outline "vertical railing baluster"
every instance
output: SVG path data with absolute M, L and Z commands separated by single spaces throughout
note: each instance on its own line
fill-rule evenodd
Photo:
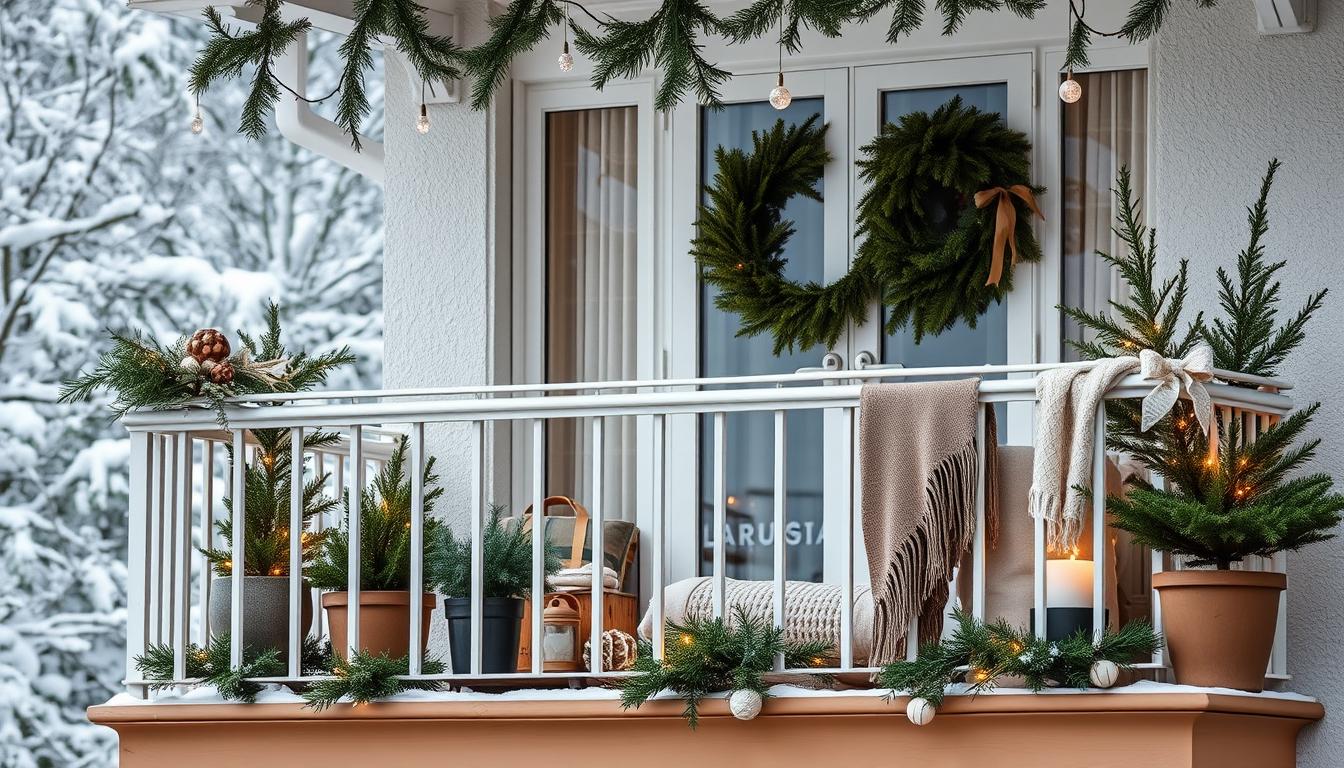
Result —
M 1150 610 L 1153 629 L 1160 637 L 1163 627 L 1163 620 L 1161 603 L 1159 595 L 1156 589 L 1152 589 L 1150 580 Z M 1154 549 L 1150 550 L 1151 570 L 1152 575 L 1160 574 L 1168 568 L 1167 556 L 1165 552 Z M 1165 647 L 1159 647 L 1152 655 L 1151 663 L 1166 667 Z M 1155 473 L 1152 477 L 1152 483 L 1154 487 L 1160 490 L 1164 489 L 1166 482 L 1164 476 Z
M 200 540 L 202 548 L 212 548 L 214 529 L 214 455 L 215 443 L 207 437 L 202 440 L 202 484 L 203 490 L 200 529 Z M 209 608 L 211 597 L 214 574 L 209 562 L 202 553 L 200 561 L 201 565 L 201 577 L 199 587 L 199 624 L 198 645 L 203 648 L 208 645 L 211 633 L 210 614 Z
M 349 500 L 349 513 L 347 523 L 349 547 L 347 566 L 348 577 L 347 636 L 347 658 L 352 658 L 360 647 L 360 596 L 362 580 L 361 564 L 362 552 L 362 529 L 361 512 L 365 465 L 363 452 L 362 425 L 352 425 L 350 429 L 349 458 L 350 467 L 348 496 Z
M 532 581 L 529 635 L 531 652 L 531 672 L 539 675 L 544 671 L 543 616 L 545 601 L 545 571 L 546 523 L 544 503 L 545 423 L 544 419 L 533 419 L 532 425 L 531 448 L 531 509 Z
M 161 568 L 161 608 L 165 639 L 169 645 L 175 647 L 177 643 L 175 613 L 177 593 L 177 583 L 175 579 L 178 568 L 179 554 L 177 550 L 179 506 L 176 490 L 178 483 L 178 469 L 177 458 L 179 439 L 177 434 L 171 433 L 164 437 L 164 452 L 161 458 L 164 466 L 164 490 L 165 498 L 164 523 L 161 539 L 162 557 L 166 567 Z
M 191 583 L 192 535 L 191 527 L 193 440 L 189 431 L 178 436 L 175 475 L 177 501 L 176 540 L 173 545 L 176 558 L 174 573 L 175 595 L 174 667 L 174 678 L 180 680 L 186 677 L 186 646 L 189 641 L 190 623 Z
M 592 597 L 590 641 L 591 645 L 589 670 L 596 675 L 602 673 L 602 640 L 604 613 L 604 577 L 605 553 L 603 520 L 604 506 L 604 472 L 603 417 L 592 418 L 592 438 L 593 466 L 591 507 Z
M 321 604 L 321 590 L 315 588 L 310 590 L 314 616 L 314 637 L 320 641 L 326 635 L 325 613 Z M 322 478 L 325 474 L 325 453 L 319 449 L 314 454 L 316 477 Z M 319 512 L 314 521 L 313 528 L 314 533 L 320 532 L 329 527 L 326 512 Z M 343 492 L 339 484 L 332 486 L 332 496 L 339 501 Z M 322 486 L 322 495 L 328 492 L 326 481 Z
M 470 627 L 470 674 L 481 675 L 482 663 L 483 634 L 483 580 L 484 558 L 483 545 L 485 504 L 484 499 L 484 421 L 472 422 L 471 455 L 470 473 L 471 477 L 471 586 Z
M 289 613 L 288 658 L 289 677 L 296 678 L 302 674 L 301 657 L 303 591 L 302 586 L 303 567 L 302 552 L 304 529 L 304 447 L 303 428 L 296 427 L 290 429 L 291 457 L 291 475 L 289 533 Z
M 1106 628 L 1105 578 L 1109 561 L 1106 542 L 1106 473 L 1107 467 L 1106 444 L 1106 414 L 1104 400 L 1098 407 L 1094 417 L 1092 491 L 1093 562 L 1092 619 L 1094 641 L 1100 640 Z
M 665 555 L 666 549 L 665 490 L 665 415 L 657 414 L 652 417 L 652 532 L 653 536 L 652 559 L 652 586 L 651 607 L 653 618 L 653 629 L 652 642 L 655 659 L 665 659 L 665 596 L 666 568 Z
M 775 626 L 783 630 L 787 621 L 786 607 L 787 557 L 786 531 L 787 525 L 787 428 L 786 410 L 777 410 L 773 412 L 774 422 L 773 471 L 773 517 L 774 535 L 772 540 L 774 593 L 773 608 Z M 778 653 L 775 659 L 775 671 L 782 671 L 785 665 L 784 654 Z
M 726 511 L 726 413 L 717 411 L 713 417 L 714 468 L 713 472 L 714 512 L 712 583 L 713 612 L 715 617 L 725 617 L 727 612 L 726 607 L 726 551 L 725 545 Z
M 1038 516 L 1033 519 L 1033 604 L 1034 610 L 1033 633 L 1038 638 L 1046 638 L 1047 622 L 1046 599 L 1046 563 L 1047 545 L 1044 518 Z
M 242 665 L 244 645 L 244 609 L 245 539 L 246 539 L 245 498 L 246 493 L 245 468 L 246 453 L 245 434 L 244 429 L 234 428 L 233 435 L 232 478 L 230 505 L 232 532 L 231 594 L 230 633 L 230 666 L 235 669 Z
M 156 645 L 164 642 L 164 624 L 163 620 L 165 591 L 163 587 L 165 564 L 164 532 L 165 496 L 165 474 L 164 439 L 161 434 L 151 432 L 150 439 L 152 447 L 151 464 L 152 484 L 150 489 L 152 509 L 151 514 L 150 592 L 149 596 L 151 623 L 150 643 Z
M 425 490 L 423 482 L 425 457 L 425 428 L 422 422 L 412 424 L 409 439 L 411 482 L 410 517 L 410 583 L 408 673 L 418 675 L 422 672 L 424 627 L 423 622 L 424 577 L 424 506 Z
M 846 522 L 841 528 L 844 535 L 841 545 L 842 589 L 841 597 L 839 662 L 842 669 L 853 668 L 853 614 L 854 592 L 854 528 L 857 485 L 856 474 L 858 467 L 857 430 L 858 408 L 849 408 L 842 422 L 844 433 L 841 440 L 849 459 L 845 466 L 849 467 L 848 476 L 843 486 L 846 497 L 838 507 L 844 511 Z
M 977 487 L 975 501 L 975 529 L 972 547 L 972 588 L 971 613 L 974 618 L 982 621 L 985 617 L 985 602 L 987 578 L 987 526 L 986 513 L 989 489 L 988 476 L 986 465 L 987 445 L 987 408 L 992 407 L 981 403 L 977 409 L 977 430 L 976 434 L 977 456 Z
M 125 679 L 138 680 L 140 676 L 135 659 L 146 652 L 150 634 L 150 568 L 151 540 L 150 509 L 154 436 L 145 432 L 131 432 L 129 436 L 130 448 L 130 469 L 128 529 L 127 596 L 127 630 Z M 136 684 L 127 684 L 128 693 L 139 698 L 146 697 L 146 687 Z

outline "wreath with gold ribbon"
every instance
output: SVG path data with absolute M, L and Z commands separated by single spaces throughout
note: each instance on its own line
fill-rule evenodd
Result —
M 718 148 L 714 154 L 718 169 L 700 208 L 692 248 L 703 278 L 719 291 L 715 306 L 741 317 L 740 336 L 773 335 L 775 353 L 819 345 L 834 346 L 848 325 L 863 325 L 872 299 L 880 299 L 888 308 L 887 334 L 910 325 L 918 342 L 964 321 L 973 328 L 980 316 L 1011 289 L 1014 264 L 1040 259 L 1040 248 L 1030 226 L 1016 226 L 1020 217 L 1041 215 L 1034 196 L 1042 191 L 1030 185 L 1030 143 L 1025 135 L 1004 126 L 996 113 L 983 112 L 955 98 L 932 113 L 910 112 L 861 149 L 860 177 L 869 189 L 859 202 L 856 226 L 861 241 L 848 273 L 830 284 L 786 279 L 784 251 L 796 228 L 781 212 L 795 195 L 822 201 L 817 185 L 831 156 L 824 146 L 827 127 L 814 118 L 791 126 L 781 120 L 764 132 L 753 132 L 752 150 Z

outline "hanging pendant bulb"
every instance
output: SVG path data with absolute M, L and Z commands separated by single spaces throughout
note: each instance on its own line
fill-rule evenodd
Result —
M 573 57 L 570 52 L 567 40 L 563 46 L 562 51 L 558 58 L 558 64 L 560 71 L 565 72 L 571 71 L 574 65 Z
M 783 110 L 790 106 L 792 99 L 790 91 L 784 85 L 784 77 L 782 71 L 778 75 L 777 85 L 771 91 L 769 95 L 769 101 L 772 107 L 778 110 Z
M 427 134 L 430 129 L 430 121 L 428 117 L 426 105 L 423 102 L 420 106 L 419 116 L 416 121 L 415 126 L 417 132 L 422 135 Z
M 1059 90 L 1059 97 L 1064 103 L 1071 104 L 1078 102 L 1081 98 L 1083 94 L 1083 89 L 1080 83 L 1074 79 L 1071 69 L 1067 71 L 1066 78 L 1060 85 Z
M 192 134 L 199 135 L 203 133 L 204 127 L 204 122 L 202 113 L 200 109 L 199 97 L 197 95 L 194 115 L 190 123 L 190 129 Z

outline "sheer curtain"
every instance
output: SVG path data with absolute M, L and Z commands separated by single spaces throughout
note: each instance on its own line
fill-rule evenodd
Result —
M 1129 167 L 1134 193 L 1142 198 L 1147 183 L 1148 118 L 1147 71 L 1140 69 L 1076 74 L 1083 87 L 1083 97 L 1078 103 L 1063 106 L 1063 252 L 1062 303 L 1092 311 L 1106 310 L 1109 301 L 1126 299 L 1126 287 L 1112 268 L 1095 255 L 1097 251 L 1120 255 L 1123 245 L 1112 231 L 1117 209 L 1112 191 L 1120 168 Z M 1089 340 L 1091 335 L 1065 317 L 1063 326 L 1064 340 Z M 1076 353 L 1065 342 L 1063 352 L 1065 361 L 1077 359 Z
M 551 382 L 620 380 L 636 378 L 637 158 L 636 110 L 633 106 L 549 113 L 547 119 L 546 202 L 546 379 Z M 551 421 L 547 429 L 547 493 L 572 496 L 590 507 L 593 503 L 591 433 L 586 420 Z M 635 422 L 633 418 L 604 419 L 604 517 L 635 520 Z

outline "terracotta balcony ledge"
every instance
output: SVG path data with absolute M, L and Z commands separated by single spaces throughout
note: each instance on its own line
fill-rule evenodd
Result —
M 980 696 L 948 696 L 932 724 L 919 728 L 904 719 L 905 697 L 887 700 L 881 691 L 814 692 L 779 686 L 758 719 L 745 723 L 732 718 L 722 696 L 702 703 L 700 729 L 692 733 L 681 719 L 682 701 L 667 696 L 635 710 L 623 710 L 614 690 L 517 691 L 505 694 L 417 693 L 362 707 L 339 705 L 318 714 L 287 692 L 266 692 L 255 705 L 220 703 L 206 690 L 148 705 L 125 695 L 89 710 L 89 718 L 120 733 L 122 768 L 190 765 L 194 768 L 245 765 L 264 755 L 266 764 L 294 766 L 342 765 L 419 766 L 451 761 L 457 765 L 592 765 L 595 759 L 637 762 L 641 766 L 764 766 L 889 764 L 895 754 L 910 765 L 1055 768 L 1203 768 L 1245 766 L 1272 768 L 1295 765 L 1295 737 L 1302 727 L 1323 717 L 1323 707 L 1310 698 L 1284 693 L 1248 694 L 1234 691 L 1142 683 L 1106 692 L 1057 690 L 1040 694 L 1004 689 Z

